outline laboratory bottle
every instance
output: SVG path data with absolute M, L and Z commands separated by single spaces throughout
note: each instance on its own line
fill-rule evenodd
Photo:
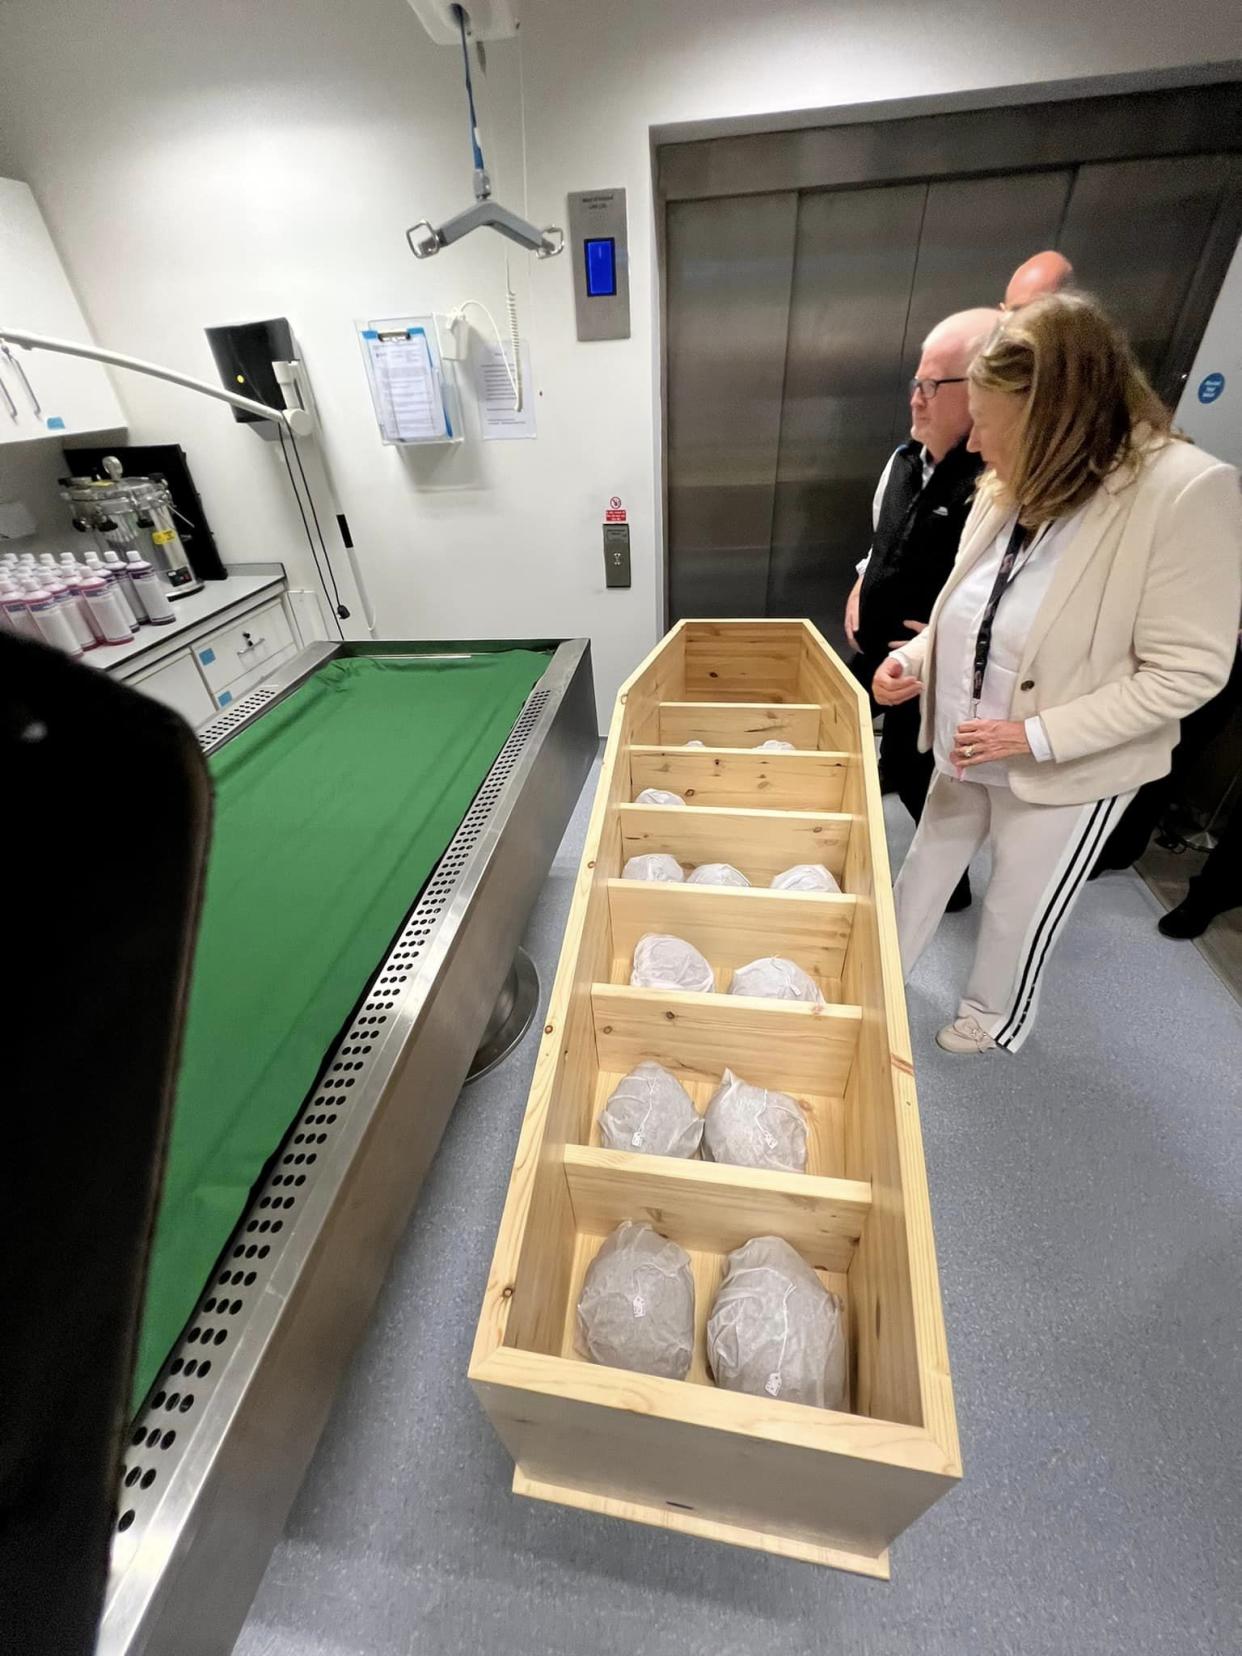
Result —
M 93 648 L 99 641 L 86 606 L 83 602 L 79 591 L 64 581 L 56 569 L 44 569 L 42 581 L 43 589 L 49 593 L 64 615 L 80 649 L 84 651 Z
M 105 570 L 109 571 L 116 577 L 116 587 L 133 626 L 137 627 L 145 622 L 146 614 L 134 589 L 127 565 L 123 563 L 116 551 L 109 548 L 105 553 Z
M 37 586 L 27 594 L 28 608 L 44 641 L 74 658 L 80 657 L 82 652 L 63 607 L 57 603 L 50 592 Z
M 175 621 L 175 614 L 158 575 L 152 565 L 140 557 L 137 551 L 131 550 L 125 554 L 135 590 L 151 623 L 157 625 L 167 624 Z
M 6 624 L 16 635 L 40 638 L 40 632 L 30 612 L 25 595 L 10 583 L 6 582 L 0 589 L 0 606 L 3 610 Z
M 86 583 L 91 577 L 92 571 L 76 568 L 72 579 L 65 573 L 63 577 L 77 600 L 81 615 L 90 629 L 92 639 L 89 644 L 82 638 L 83 648 L 88 649 L 108 641 L 101 625 L 91 609 L 87 600 Z
M 96 624 L 103 632 L 105 642 L 109 644 L 122 644 L 132 640 L 133 632 L 123 611 L 120 600 L 103 576 L 92 574 L 83 584 L 82 589 L 87 605 Z
M 63 567 L 57 571 L 57 577 L 67 590 L 67 609 L 76 635 L 84 650 L 88 650 L 105 641 L 103 634 L 88 606 L 82 586 L 88 572 L 78 570 L 76 566 L 72 572 Z
M 104 580 L 108 590 L 118 603 L 122 617 L 132 628 L 134 624 L 129 606 L 122 588 L 122 578 L 117 570 L 105 563 L 90 573 Z

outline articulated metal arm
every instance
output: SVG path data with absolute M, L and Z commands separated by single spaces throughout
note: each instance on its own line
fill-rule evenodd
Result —
M 560 227 L 550 226 L 541 230 L 489 198 L 483 198 L 436 229 L 426 219 L 410 227 L 405 234 L 412 254 L 421 259 L 429 257 L 478 228 L 492 228 L 540 258 L 552 257 L 561 252 L 565 237 Z
M 157 364 L 94 346 L 38 334 L 28 330 L 11 328 L 0 323 L 0 342 L 82 358 L 141 373 L 190 389 L 284 425 L 296 436 L 308 436 L 314 427 L 310 414 L 303 408 L 281 410 Z

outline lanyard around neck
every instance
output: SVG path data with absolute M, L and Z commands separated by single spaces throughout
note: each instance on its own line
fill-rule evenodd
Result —
M 1009 586 L 1026 563 L 1043 533 L 1043 528 L 1027 549 L 1031 531 L 1016 520 L 1000 564 L 976 637 L 972 681 L 972 698 L 976 711 L 981 698 L 984 678 L 990 654 L 994 619 L 1001 600 Z

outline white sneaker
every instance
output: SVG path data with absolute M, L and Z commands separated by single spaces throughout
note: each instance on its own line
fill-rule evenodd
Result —
M 961 1015 L 955 1021 L 941 1029 L 936 1036 L 936 1042 L 942 1049 L 955 1054 L 981 1053 L 994 1049 L 997 1043 L 972 1015 Z

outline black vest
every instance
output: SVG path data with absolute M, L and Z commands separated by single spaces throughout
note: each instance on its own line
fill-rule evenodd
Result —
M 888 653 L 890 642 L 914 637 L 903 623 L 908 619 L 928 621 L 934 603 L 953 566 L 963 528 L 973 502 L 977 478 L 982 468 L 981 456 L 967 452 L 964 438 L 934 469 L 925 489 L 922 484 L 922 446 L 916 442 L 905 443 L 896 451 L 882 502 L 860 594 L 860 620 L 857 632 L 861 654 L 876 665 Z

